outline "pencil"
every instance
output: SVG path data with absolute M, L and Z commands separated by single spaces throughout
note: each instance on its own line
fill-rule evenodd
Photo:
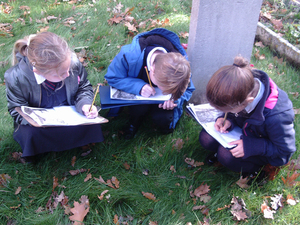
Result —
M 224 118 L 222 126 L 224 127 L 226 119 L 227 119 L 227 115 L 228 113 L 226 111 Z
M 91 110 L 95 102 L 96 97 L 99 89 L 99 85 L 97 85 L 96 92 L 95 92 L 93 101 L 90 107 L 89 112 L 91 112 Z
M 150 87 L 153 88 L 151 82 L 150 78 L 147 67 L 146 65 L 145 68 L 148 79 Z

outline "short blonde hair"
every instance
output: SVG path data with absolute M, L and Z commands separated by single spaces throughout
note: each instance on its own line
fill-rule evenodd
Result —
M 169 52 L 171 53 L 166 53 L 158 54 L 155 58 L 154 62 L 155 67 L 154 76 L 157 81 L 157 84 L 164 87 L 163 94 L 172 94 L 172 99 L 176 100 L 180 98 L 186 90 L 190 81 L 191 71 L 189 62 L 179 53 Z

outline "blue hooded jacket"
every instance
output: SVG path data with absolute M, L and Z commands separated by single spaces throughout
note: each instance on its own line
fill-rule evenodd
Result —
M 177 50 L 187 59 L 187 54 L 183 47 L 181 46 L 179 37 L 173 32 L 163 28 L 158 28 L 150 31 L 139 34 L 133 38 L 133 40 L 131 44 L 123 46 L 120 51 L 113 60 L 109 66 L 105 78 L 109 85 L 126 92 L 135 94 L 139 96 L 141 88 L 147 83 L 141 79 L 137 79 L 138 76 L 143 65 L 144 55 L 145 48 L 141 49 L 140 42 L 139 43 L 140 38 L 149 36 L 154 35 L 158 35 L 168 40 L 173 46 Z M 174 102 L 178 105 L 174 110 L 174 117 L 173 121 L 169 127 L 175 128 L 176 124 L 181 116 L 183 112 L 183 106 L 184 102 L 190 99 L 195 88 L 190 78 L 190 83 L 187 89 L 181 97 Z M 157 46 L 165 47 L 163 42 L 162 44 Z

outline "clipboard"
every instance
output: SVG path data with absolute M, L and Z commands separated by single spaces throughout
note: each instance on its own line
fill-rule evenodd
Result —
M 60 125 L 62 124 L 54 125 L 55 124 L 50 125 L 44 124 L 46 125 L 42 125 L 38 123 L 33 119 L 25 113 L 22 111 L 21 107 L 16 107 L 15 110 L 25 119 L 33 126 L 36 127 L 47 127 L 64 126 L 74 126 L 85 125 L 100 124 L 109 122 L 109 120 L 103 117 L 99 116 L 97 117 L 101 119 L 101 121 L 97 122 L 86 122 L 74 125 Z

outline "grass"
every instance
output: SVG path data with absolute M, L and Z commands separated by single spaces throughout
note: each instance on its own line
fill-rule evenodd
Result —
M 12 138 L 13 128 L 12 120 L 6 109 L 5 85 L 3 75 L 10 65 L 6 63 L 10 60 L 13 43 L 18 39 L 49 26 L 48 30 L 63 36 L 78 53 L 83 49 L 87 50 L 84 56 L 90 80 L 93 85 L 104 82 L 104 77 L 107 67 L 122 45 L 132 42 L 131 33 L 123 23 L 110 25 L 106 22 L 113 17 L 112 11 L 118 3 L 113 1 L 79 1 L 74 5 L 64 1 L 40 1 L 38 6 L 34 0 L 9 1 L 7 5 L 2 3 L 2 8 L 11 7 L 10 14 L 0 13 L 0 22 L 13 25 L 12 33 L 0 32 L 0 66 L 0 111 L 0 174 L 8 174 L 12 179 L 4 186 L 0 188 L 0 224 L 70 224 L 69 215 L 65 215 L 64 208 L 60 206 L 51 209 L 47 203 L 53 192 L 53 176 L 58 179 L 59 185 L 54 190 L 59 194 L 63 191 L 68 198 L 70 207 L 84 195 L 89 196 L 90 210 L 84 220 L 84 224 L 114 224 L 114 215 L 128 224 L 148 224 L 152 221 L 156 221 L 160 224 L 196 224 L 205 217 L 210 219 L 210 224 L 235 224 L 229 209 L 216 210 L 230 204 L 233 196 L 238 196 L 244 200 L 252 216 L 238 224 L 300 224 L 299 205 L 293 206 L 286 205 L 274 215 L 274 220 L 264 218 L 260 208 L 263 200 L 275 194 L 292 195 L 295 199 L 299 199 L 299 186 L 290 187 L 284 185 L 281 176 L 286 177 L 289 170 L 286 168 L 282 169 L 275 179 L 260 187 L 253 185 L 246 191 L 234 183 L 239 179 L 239 175 L 222 167 L 201 166 L 202 170 L 198 172 L 184 163 L 185 158 L 192 158 L 202 163 L 208 154 L 200 145 L 198 139 L 201 126 L 185 113 L 179 122 L 174 134 L 160 136 L 148 121 L 143 124 L 135 139 L 128 141 L 123 140 L 120 131 L 128 119 L 127 109 L 118 118 L 109 118 L 110 122 L 101 126 L 105 136 L 105 142 L 91 146 L 92 152 L 85 157 L 80 155 L 88 150 L 79 148 L 63 152 L 44 154 L 36 165 L 22 164 L 12 159 L 11 153 L 22 151 Z M 188 31 L 191 1 L 162 0 L 158 1 L 138 1 L 128 0 L 122 2 L 121 13 L 127 8 L 135 7 L 131 13 L 137 24 L 147 20 L 146 28 L 140 28 L 139 32 L 145 31 L 151 22 L 147 19 L 163 21 L 168 18 L 171 23 L 165 27 L 179 34 Z M 298 92 L 300 83 L 299 76 L 299 69 L 294 68 L 284 61 L 280 64 L 273 58 L 275 54 L 267 48 L 259 48 L 261 54 L 265 54 L 265 60 L 251 59 L 254 66 L 267 72 L 278 85 L 289 94 L 295 108 L 300 108 Z M 201 210 L 191 211 L 194 205 L 190 193 L 190 186 L 193 190 L 203 183 L 209 185 L 211 200 L 206 203 L 197 200 L 196 205 L 206 205 L 209 210 L 207 215 L 202 214 Z M 112 189 L 94 179 L 83 182 L 89 172 L 98 179 L 101 175 L 105 181 L 115 176 L 120 182 L 120 189 Z M 35 22 L 52 15 L 58 18 L 46 24 Z M 299 145 L 299 115 L 296 115 L 295 124 L 297 139 L 297 148 Z M 89 170 L 74 177 L 68 171 L 83 168 Z M 153 201 L 144 197 L 141 192 L 153 193 L 158 201 Z M 100 201 L 98 197 L 106 188 L 110 197 Z M 30 7 L 30 14 L 25 17 L 24 12 L 19 7 L 25 5 Z M 76 22 L 69 27 L 64 25 L 65 20 L 71 17 Z M 70 166 L 73 155 L 77 157 L 75 167 Z M 177 148 L 175 142 L 183 140 L 182 148 Z M 123 166 L 126 161 L 130 166 L 129 171 Z M 14 194 L 18 187 L 22 187 L 20 193 Z M 171 165 L 176 169 L 176 174 L 170 170 Z M 108 110 L 102 110 L 101 115 L 105 116 Z M 180 38 L 182 42 L 187 43 L 187 39 Z M 142 174 L 145 170 L 149 171 L 148 175 Z M 24 19 L 26 25 L 21 25 Z M 299 153 L 292 157 L 297 158 Z

